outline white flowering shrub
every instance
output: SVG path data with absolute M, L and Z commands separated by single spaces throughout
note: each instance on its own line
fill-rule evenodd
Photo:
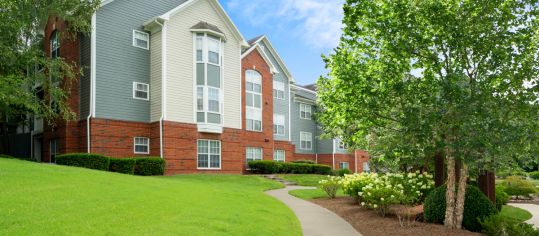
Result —
M 328 178 L 323 180 L 320 180 L 319 183 L 321 189 L 325 191 L 327 195 L 331 198 L 335 198 L 337 192 L 340 187 L 341 187 L 342 183 L 342 178 L 338 176 L 328 176 Z
M 385 175 L 389 178 L 390 182 L 402 193 L 404 199 L 401 199 L 401 203 L 404 204 L 414 205 L 423 202 L 427 194 L 434 189 L 434 185 L 433 176 L 429 174 L 423 173 L 418 171 L 410 173 L 401 173 L 393 174 L 389 173 Z
M 359 174 L 355 173 L 350 175 L 345 175 L 342 180 L 342 188 L 344 193 L 356 199 L 357 200 L 361 199 L 360 198 L 358 194 L 362 189 L 364 187 L 373 182 L 378 176 L 376 173 L 363 173 Z
M 381 216 L 385 216 L 386 213 L 390 205 L 400 203 L 400 199 L 402 198 L 402 191 L 398 190 L 392 183 L 388 177 L 384 175 L 378 177 L 364 187 L 358 193 L 360 200 L 360 205 L 364 207 L 376 210 Z

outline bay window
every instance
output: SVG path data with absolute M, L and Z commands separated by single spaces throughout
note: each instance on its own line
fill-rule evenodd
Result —
M 223 95 L 222 92 L 222 44 L 221 39 L 205 33 L 197 33 L 195 37 L 196 69 L 196 119 L 198 123 L 222 124 Z

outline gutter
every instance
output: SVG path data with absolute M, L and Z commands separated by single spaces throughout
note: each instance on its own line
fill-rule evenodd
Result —
M 357 173 L 357 152 L 358 151 L 354 150 L 354 154 L 355 166 L 355 173 Z
M 332 142 L 332 166 L 335 171 L 335 139 L 333 139 Z
M 89 108 L 88 115 L 86 119 L 87 131 L 87 152 L 91 154 L 91 141 L 90 118 L 95 116 L 95 96 L 96 64 L 96 15 L 95 11 L 92 15 L 91 24 L 91 60 L 90 67 L 91 65 L 90 78 L 90 93 Z

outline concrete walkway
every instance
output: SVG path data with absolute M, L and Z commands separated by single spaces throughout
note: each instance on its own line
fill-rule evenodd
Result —
M 286 188 L 267 191 L 266 193 L 284 202 L 295 214 L 301 223 L 303 235 L 310 236 L 331 236 L 335 235 L 344 236 L 360 236 L 360 234 L 347 222 L 339 216 L 328 210 L 313 203 L 300 199 L 288 194 L 288 191 L 298 189 L 313 189 L 313 187 L 291 186 L 286 186 Z
M 509 203 L 508 205 L 516 207 L 521 208 L 528 211 L 532 214 L 532 218 L 524 222 L 534 225 L 537 228 L 539 228 L 539 205 L 523 203 Z

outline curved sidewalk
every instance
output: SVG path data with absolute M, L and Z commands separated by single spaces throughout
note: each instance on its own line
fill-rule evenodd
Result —
M 289 194 L 288 191 L 298 189 L 313 189 L 312 187 L 290 186 L 286 186 L 286 188 L 267 191 L 266 194 L 275 197 L 287 205 L 295 214 L 301 223 L 303 235 L 310 236 L 331 236 L 335 235 L 344 236 L 361 236 L 350 224 L 334 213 L 313 203 L 295 197 Z
M 520 203 L 509 203 L 508 205 L 516 207 L 521 208 L 528 211 L 532 214 L 532 218 L 524 222 L 534 225 L 534 227 L 539 228 L 539 205 L 534 204 Z

